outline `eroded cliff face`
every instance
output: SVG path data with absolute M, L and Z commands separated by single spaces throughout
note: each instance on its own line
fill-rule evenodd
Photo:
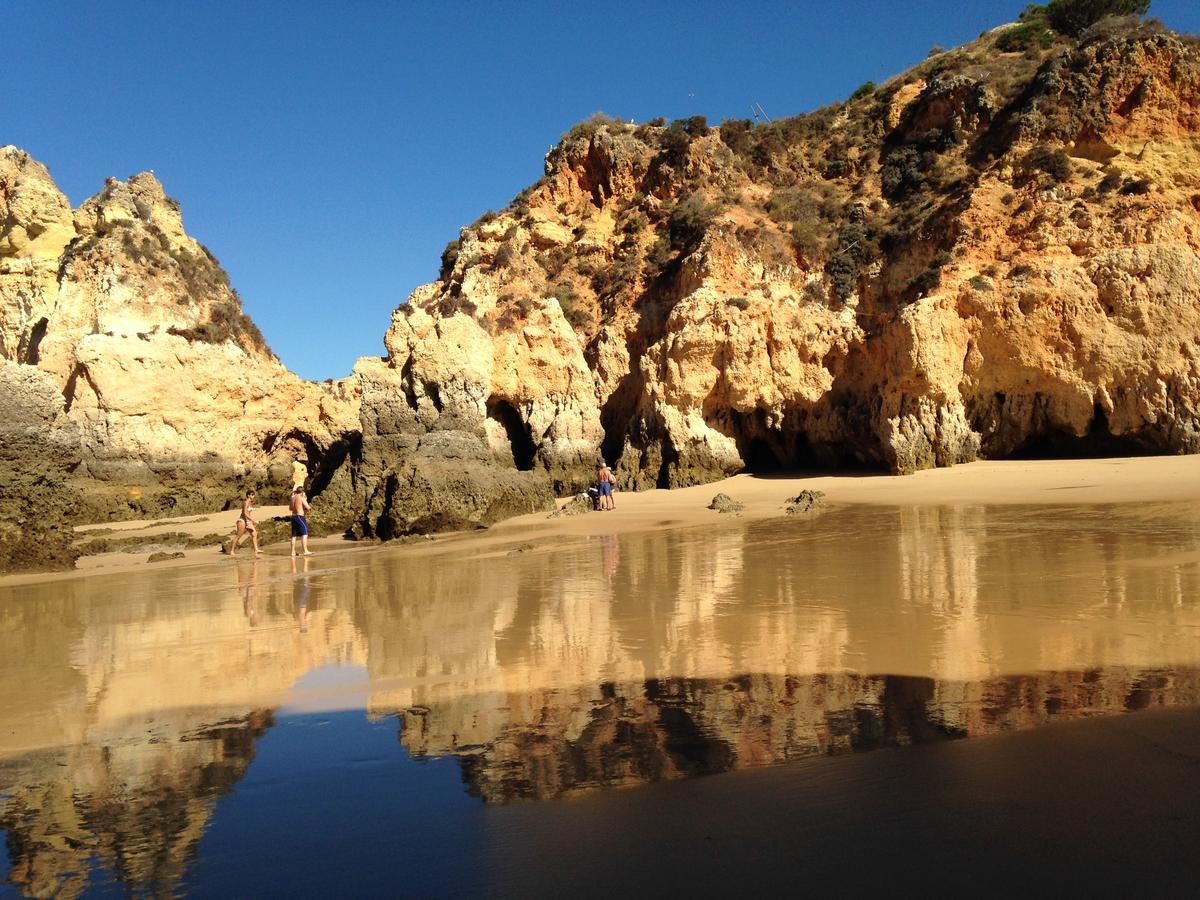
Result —
M 111 178 L 102 191 L 73 211 L 43 166 L 12 146 L 0 149 L 0 356 L 50 375 L 67 416 L 80 432 L 80 459 L 71 477 L 81 488 L 78 516 L 83 521 L 218 509 L 247 486 L 258 486 L 264 499 L 282 499 L 290 485 L 291 462 L 299 457 L 316 470 L 324 456 L 357 430 L 357 389 L 353 380 L 321 385 L 304 382 L 279 363 L 241 307 L 224 271 L 203 246 L 185 233 L 179 208 L 147 172 L 123 182 Z
M 809 115 L 762 125 L 734 121 L 712 129 L 701 120 L 635 126 L 599 117 L 572 130 L 546 157 L 546 175 L 499 213 L 487 213 L 447 248 L 439 281 L 419 288 L 395 314 L 385 361 L 360 363 L 359 374 L 376 386 L 363 401 L 364 455 L 383 447 L 384 432 L 470 434 L 475 460 L 543 473 L 560 494 L 580 484 L 597 451 L 617 468 L 624 487 L 683 486 L 744 470 L 851 463 L 903 472 L 1013 454 L 1190 453 L 1200 448 L 1200 44 L 1156 27 L 1125 19 L 1026 53 L 1002 52 L 999 29 L 962 48 L 938 55 L 873 91 Z M 363 465 L 367 531 L 392 510 L 380 465 Z
M 1152 25 L 1123 20 L 1022 52 L 1004 52 L 1004 27 L 831 108 L 773 123 L 681 121 L 636 126 L 598 117 L 569 131 L 545 159 L 545 176 L 500 212 L 485 214 L 447 247 L 438 281 L 418 288 L 393 316 L 383 359 L 361 359 L 351 380 L 319 387 L 295 379 L 268 351 L 214 259 L 184 232 L 178 209 L 150 174 L 113 182 L 74 212 L 41 166 L 10 147 L 0 153 L 0 351 L 53 376 L 82 435 L 79 476 L 88 518 L 212 508 L 248 482 L 284 487 L 292 458 L 307 458 L 319 498 L 313 522 L 375 536 L 483 525 L 539 508 L 587 483 L 600 457 L 613 464 L 624 489 L 691 485 L 741 471 L 855 463 L 901 473 L 989 456 L 1200 451 L 1200 44 Z
M 80 462 L 79 429 L 64 413 L 62 399 L 51 376 L 0 358 L 0 572 L 72 567 L 77 556 L 68 522 L 75 513 L 79 500 L 78 489 L 68 484 L 69 475 Z

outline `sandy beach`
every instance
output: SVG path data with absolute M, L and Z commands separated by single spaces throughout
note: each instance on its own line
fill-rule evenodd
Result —
M 901 476 L 872 473 L 791 473 L 775 475 L 739 475 L 714 483 L 679 489 L 618 493 L 615 511 L 554 518 L 543 512 L 514 518 L 485 530 L 439 535 L 432 539 L 384 545 L 410 552 L 445 551 L 448 545 L 477 553 L 560 537 L 621 533 L 722 524 L 734 517 L 750 522 L 784 515 L 786 501 L 803 490 L 824 492 L 827 504 L 866 504 L 883 506 L 968 505 L 1087 505 L 1200 500 L 1200 455 L 1076 460 L 984 461 Z M 216 532 L 232 533 L 237 513 L 229 510 L 198 516 L 89 524 L 76 527 L 81 540 L 104 530 L 117 537 L 181 532 L 197 537 Z M 0 578 L 0 584 L 24 584 L 91 574 L 125 572 L 146 564 L 148 555 L 116 552 L 82 557 L 73 572 L 13 575 Z M 214 547 L 186 550 L 184 558 L 155 563 L 158 568 L 229 563 Z M 378 544 L 358 544 L 333 536 L 311 541 L 314 551 L 363 551 Z M 723 514 L 707 508 L 712 497 L 723 492 L 745 506 L 737 514 Z M 259 507 L 260 521 L 288 514 L 285 506 Z M 265 547 L 267 555 L 289 554 L 287 542 Z M 249 555 L 248 541 L 238 552 Z

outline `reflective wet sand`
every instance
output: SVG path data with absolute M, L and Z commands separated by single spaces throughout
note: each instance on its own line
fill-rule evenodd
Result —
M 1187 503 L 1093 507 L 839 507 L 811 520 L 732 521 L 706 528 L 493 542 L 462 540 L 321 554 L 307 562 L 281 557 L 0 587 L 0 825 L 5 831 L 10 882 L 30 895 L 70 895 L 104 883 L 140 890 L 215 886 L 222 837 L 299 780 L 311 739 L 279 755 L 259 755 L 297 735 L 341 734 L 314 789 L 370 781 L 362 766 L 396 765 L 431 817 L 519 800 L 590 796 L 603 789 L 897 746 L 932 743 L 1155 707 L 1200 706 L 1200 514 Z M 324 845 L 333 858 L 372 827 L 368 816 Z M 446 819 L 446 840 L 460 840 L 465 820 Z

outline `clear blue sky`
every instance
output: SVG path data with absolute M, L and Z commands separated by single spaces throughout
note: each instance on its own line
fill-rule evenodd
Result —
M 359 355 L 379 354 L 391 311 L 414 287 L 435 277 L 441 248 L 485 209 L 499 207 L 541 174 L 543 154 L 570 125 L 597 111 L 641 121 L 658 116 L 746 117 L 755 100 L 774 118 L 806 111 L 844 97 L 864 80 L 883 80 L 922 59 L 932 44 L 957 45 L 1017 15 L 1026 0 L 829 0 L 821 13 L 816 3 L 500 3 L 268 0 L 0 0 L 5 84 L 0 142 L 16 144 L 43 161 L 75 205 L 100 189 L 105 178 L 152 169 L 182 204 L 186 228 L 217 255 L 274 349 L 298 374 L 315 379 L 345 375 Z M 1154 0 L 1151 12 L 1176 29 L 1200 33 L 1198 0 Z

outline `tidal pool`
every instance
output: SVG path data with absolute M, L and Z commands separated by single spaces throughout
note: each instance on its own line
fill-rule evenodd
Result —
M 437 895 L 539 892 L 538 871 L 496 865 L 509 820 L 495 810 L 519 805 L 525 823 L 566 804 L 592 804 L 615 789 L 806 760 L 817 784 L 832 757 L 880 748 L 936 743 L 1157 707 L 1200 707 L 1200 512 L 1185 503 L 1096 507 L 839 507 L 810 520 L 779 520 L 502 545 L 464 538 L 434 544 L 338 550 L 295 562 L 284 556 L 0 587 L 0 862 L 8 889 L 35 896 L 180 892 L 219 895 L 322 893 Z

